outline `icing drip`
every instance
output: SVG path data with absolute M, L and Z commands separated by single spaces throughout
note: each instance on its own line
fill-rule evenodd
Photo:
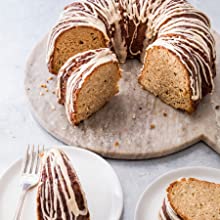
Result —
M 109 36 L 110 39 L 114 50 L 117 55 L 120 62 L 123 63 L 126 61 L 127 53 L 127 47 L 125 37 L 122 33 L 122 28 L 121 24 L 122 18 L 119 7 L 119 2 L 115 1 L 96 0 L 92 0 L 90 6 L 92 7 L 96 6 L 95 9 L 105 24 L 106 24 Z
M 67 61 L 61 69 L 58 76 L 58 82 L 57 91 L 58 97 L 60 100 L 62 93 L 62 82 L 66 75 L 70 73 L 70 75 L 67 81 L 66 86 L 65 107 L 67 116 L 70 123 L 72 123 L 72 117 L 71 119 L 72 113 L 76 112 L 75 111 L 75 91 L 80 89 L 88 76 L 92 74 L 95 69 L 101 65 L 110 62 L 117 62 L 117 60 L 116 56 L 112 53 L 110 49 L 106 48 L 102 48 L 104 49 L 90 50 L 91 51 L 81 53 L 74 56 Z M 83 64 L 76 67 L 72 72 L 72 69 L 78 62 Z
M 41 180 L 39 184 L 40 194 L 40 203 L 42 215 L 44 220 L 54 220 L 58 219 L 67 220 L 77 220 L 80 215 L 85 217 L 90 215 L 87 207 L 85 196 L 80 186 L 78 178 L 75 175 L 74 178 L 70 179 L 69 169 L 71 169 L 73 173 L 75 172 L 73 169 L 69 159 L 67 157 L 62 151 L 56 149 L 52 149 L 44 154 L 43 159 L 43 164 L 42 175 Z M 83 209 L 79 207 L 79 206 L 76 200 L 76 193 L 73 188 L 73 183 L 79 185 L 80 192 L 76 192 L 81 194 L 83 201 Z M 60 210 L 60 214 L 58 214 L 58 210 Z
M 139 57 L 143 64 L 144 63 L 147 51 L 154 47 L 164 47 L 178 57 L 189 73 L 190 85 L 192 94 L 191 99 L 194 101 L 199 101 L 208 93 L 212 92 L 214 85 L 213 79 L 216 74 L 215 64 L 216 56 L 214 39 L 210 31 L 210 22 L 206 15 L 196 9 L 189 3 L 185 0 L 110 0 L 76 0 L 74 3 L 66 7 L 60 18 L 58 23 L 52 31 L 48 45 L 47 62 L 49 66 L 53 59 L 53 54 L 57 37 L 62 33 L 71 28 L 77 26 L 87 26 L 95 28 L 101 31 L 109 45 L 115 52 L 121 63 L 124 63 L 127 57 Z
M 136 51 L 131 47 L 135 47 L 138 43 L 139 39 L 138 38 L 138 31 L 142 23 L 145 27 L 143 32 L 146 32 L 147 26 L 147 19 L 148 19 L 147 15 L 149 3 L 149 1 L 143 0 L 139 0 L 137 5 L 137 0 L 129 0 L 123 1 L 125 0 L 120 0 L 120 3 L 125 12 L 124 14 L 125 20 L 131 22 L 134 26 L 130 32 L 129 28 L 129 24 L 127 24 L 126 31 L 127 29 L 127 34 L 130 39 L 130 41 L 127 46 L 129 52 L 132 56 L 136 56 L 142 53 L 141 58 L 145 52 L 144 48 L 145 49 L 147 45 L 147 42 L 145 42 L 146 38 L 145 39 L 142 45 L 143 46 Z M 145 37 L 146 33 L 144 33 Z

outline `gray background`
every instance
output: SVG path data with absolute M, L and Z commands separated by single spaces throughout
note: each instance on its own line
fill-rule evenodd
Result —
M 65 5 L 72 1 L 62 0 L 9 0 L 5 1 L 1 0 L 0 9 L 0 95 L 0 175 L 14 160 L 23 155 L 24 150 L 29 143 L 44 144 L 51 146 L 61 144 L 44 131 L 35 121 L 31 115 L 27 106 L 23 87 L 25 63 L 30 52 L 33 47 L 48 31 L 55 22 L 60 12 Z M 107 160 L 111 163 L 118 175 L 122 185 L 125 197 L 123 220 L 130 220 L 134 218 L 134 212 L 137 201 L 143 191 L 150 182 L 160 175 L 168 171 L 179 167 L 192 166 L 201 166 L 220 167 L 220 163 L 219 156 L 207 146 L 201 142 L 192 147 L 179 153 L 159 159 L 140 161 L 121 161 Z M 210 16 L 214 29 L 220 33 L 220 0 L 192 0 L 191 2 Z

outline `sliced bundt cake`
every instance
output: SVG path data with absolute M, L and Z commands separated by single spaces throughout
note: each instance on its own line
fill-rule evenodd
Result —
M 109 101 L 111 97 L 118 93 L 118 82 L 121 76 L 118 62 L 116 56 L 107 47 L 102 49 L 92 50 L 77 54 L 69 59 L 62 67 L 59 72 L 58 77 L 58 86 L 57 90 L 58 98 L 60 103 L 65 105 L 66 113 L 69 121 L 76 125 L 91 115 L 102 107 L 105 103 Z
M 220 219 L 220 185 L 213 183 L 192 178 L 184 178 L 182 179 L 171 183 L 167 190 L 167 196 L 164 201 L 164 202 L 160 211 L 160 219 L 163 220 L 174 220 L 172 219 L 179 220 L 216 220 Z
M 108 47 L 115 53 L 120 63 L 124 63 L 127 58 L 136 58 L 140 59 L 144 66 L 139 77 L 139 82 L 143 88 L 158 96 L 161 100 L 175 108 L 184 110 L 191 113 L 195 110 L 197 105 L 205 95 L 212 92 L 214 87 L 213 80 L 216 74 L 215 59 L 216 61 L 215 44 L 214 39 L 210 29 L 210 22 L 206 15 L 196 9 L 186 0 L 114 0 L 110 1 L 106 0 L 77 0 L 65 8 L 57 24 L 53 29 L 49 37 L 47 56 L 47 62 L 50 72 L 57 74 L 63 64 L 71 57 L 76 54 L 93 49 Z
M 66 154 L 62 151 L 57 149 L 52 149 L 44 153 L 42 160 L 42 168 L 40 180 L 38 187 L 37 202 L 37 220 L 47 220 L 51 219 L 56 220 L 89 220 L 90 218 L 89 210 L 88 210 L 86 198 L 76 173 L 69 159 Z

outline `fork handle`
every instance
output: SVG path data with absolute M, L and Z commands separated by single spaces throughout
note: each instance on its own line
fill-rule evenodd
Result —
M 29 187 L 28 186 L 30 185 L 24 184 L 22 188 L 22 189 L 19 199 L 17 206 L 16 211 L 14 218 L 14 220 L 19 220 L 21 219 L 21 215 L 23 206 L 27 192 L 28 192 Z

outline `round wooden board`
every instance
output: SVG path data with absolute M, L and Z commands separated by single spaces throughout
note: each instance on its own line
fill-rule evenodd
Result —
M 157 157 L 166 155 L 183 149 L 201 140 L 204 141 L 215 150 L 220 153 L 220 106 L 220 79 L 219 75 L 215 78 L 216 88 L 212 96 L 207 96 L 199 106 L 198 110 L 192 115 L 175 110 L 160 101 L 160 100 L 141 88 L 137 81 L 137 77 L 140 71 L 141 65 L 137 60 L 128 60 L 125 64 L 121 66 L 123 70 L 123 77 L 120 83 L 120 93 L 116 96 L 98 112 L 77 127 L 69 124 L 66 118 L 64 107 L 58 104 L 56 97 L 53 93 L 56 87 L 56 76 L 51 75 L 48 71 L 45 62 L 47 37 L 36 45 L 29 58 L 26 68 L 25 89 L 32 112 L 42 127 L 59 140 L 67 144 L 89 149 L 106 157 L 122 159 L 140 159 Z M 217 55 L 217 74 L 219 74 L 220 60 L 220 54 Z M 220 47 L 220 36 L 215 33 L 218 50 Z M 41 88 L 41 84 L 46 84 L 49 91 L 47 92 L 45 88 Z M 45 81 L 52 76 L 54 80 Z

